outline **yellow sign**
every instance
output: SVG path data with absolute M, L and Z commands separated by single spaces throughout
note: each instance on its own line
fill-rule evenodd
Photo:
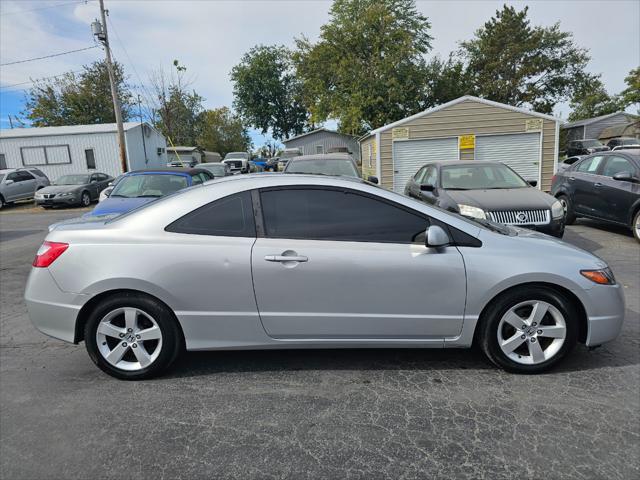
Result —
M 459 149 L 461 150 L 470 149 L 474 149 L 475 147 L 475 135 L 471 134 L 473 135 L 465 135 L 459 136 Z
M 408 139 L 409 137 L 409 128 L 407 127 L 397 127 L 392 129 L 392 138 L 393 140 L 398 139 Z
M 372 154 L 375 156 L 377 153 L 377 144 L 375 138 L 374 138 L 372 142 Z
M 541 119 L 530 119 L 525 121 L 525 131 L 529 132 L 532 131 L 541 131 L 543 127 L 543 120 Z

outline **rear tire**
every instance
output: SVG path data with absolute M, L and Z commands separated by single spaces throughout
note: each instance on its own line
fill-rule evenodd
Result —
M 84 328 L 84 336 L 87 352 L 94 363 L 107 374 L 123 380 L 139 380 L 151 378 L 161 374 L 167 370 L 183 349 L 182 335 L 173 312 L 160 302 L 148 296 L 132 293 L 123 293 L 106 298 L 91 312 Z
M 558 201 L 562 204 L 565 214 L 565 225 L 570 225 L 574 223 L 576 219 L 575 212 L 574 214 L 572 202 L 567 195 L 561 195 L 557 197 Z
M 0 194 L 0 210 L 5 207 L 6 204 L 4 199 Z
M 479 346 L 492 363 L 509 372 L 527 374 L 541 373 L 553 367 L 572 350 L 576 343 L 578 330 L 578 316 L 571 302 L 556 291 L 541 287 L 523 287 L 508 291 L 497 298 L 484 312 L 479 324 L 478 337 Z

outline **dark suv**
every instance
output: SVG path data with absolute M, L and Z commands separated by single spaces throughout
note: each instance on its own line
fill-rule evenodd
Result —
M 586 155 L 597 152 L 604 151 L 608 151 L 610 148 L 602 144 L 599 140 L 593 139 L 584 139 L 582 140 L 578 140 L 570 141 L 567 148 L 566 153 L 567 157 L 579 155 Z
M 625 147 L 640 146 L 640 140 L 636 138 L 630 137 L 621 137 L 615 138 L 610 140 L 607 144 L 608 147 L 613 150 L 616 147 Z
M 597 153 L 589 155 L 562 172 L 558 172 L 553 178 L 551 192 L 561 203 L 565 211 L 565 223 L 570 224 L 578 217 L 587 217 L 625 226 L 631 228 L 636 239 L 640 242 L 640 149 Z

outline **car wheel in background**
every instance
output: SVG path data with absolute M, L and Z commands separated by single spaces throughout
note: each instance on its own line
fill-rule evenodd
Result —
M 547 370 L 557 364 L 577 343 L 578 319 L 569 300 L 554 290 L 541 287 L 527 287 L 510 290 L 498 297 L 484 312 L 479 324 L 478 339 L 481 348 L 492 363 L 510 372 L 517 373 L 539 373 Z
M 90 195 L 88 192 L 84 191 L 81 195 L 80 203 L 82 207 L 87 207 L 91 204 L 91 200 Z
M 85 325 L 84 336 L 86 347 L 90 357 L 99 368 L 110 375 L 120 379 L 133 380 L 150 378 L 162 373 L 172 364 L 182 349 L 182 336 L 173 313 L 161 303 L 149 297 L 132 293 L 124 293 L 109 297 L 103 301 L 91 312 Z
M 573 207 L 571 201 L 568 196 L 564 195 L 559 195 L 561 196 L 556 197 L 563 207 L 565 214 L 565 224 L 570 225 L 574 223 L 576 219 L 575 213 L 573 211 Z
M 4 208 L 6 204 L 3 197 L 0 194 L 0 209 Z
M 633 234 L 635 238 L 639 243 L 640 241 L 640 208 L 635 214 L 632 223 L 632 228 Z

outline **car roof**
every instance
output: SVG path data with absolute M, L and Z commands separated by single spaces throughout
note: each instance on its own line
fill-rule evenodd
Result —
M 305 160 L 353 160 L 353 158 L 350 154 L 341 152 L 334 153 L 318 154 L 302 155 L 290 158 L 290 160 L 294 161 Z
M 168 168 L 146 169 L 136 170 L 128 172 L 124 175 L 135 174 L 142 174 L 165 173 L 170 173 L 186 175 L 190 175 L 192 176 L 198 173 L 208 173 L 207 171 L 201 168 L 174 167 L 166 167 Z

